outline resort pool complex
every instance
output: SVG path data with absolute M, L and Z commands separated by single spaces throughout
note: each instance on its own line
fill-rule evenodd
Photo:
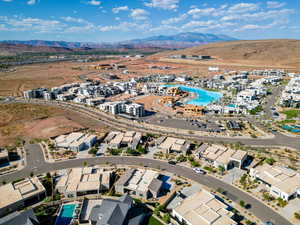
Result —
M 190 87 L 182 85 L 165 85 L 163 86 L 170 87 L 177 87 L 181 88 L 181 90 L 192 93 L 196 94 L 196 97 L 184 103 L 189 104 L 200 106 L 205 106 L 213 102 L 215 102 L 221 99 L 223 95 L 222 94 L 222 93 L 204 90 L 204 89 Z
M 57 218 L 56 221 L 55 225 L 69 225 L 71 222 L 73 218 L 74 213 L 76 206 L 76 204 L 65 204 L 67 205 L 63 205 Z

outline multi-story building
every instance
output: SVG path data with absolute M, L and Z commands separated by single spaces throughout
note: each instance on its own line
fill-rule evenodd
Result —
M 130 102 L 128 101 L 123 101 L 119 102 L 107 102 L 103 104 L 99 105 L 99 108 L 104 111 L 108 112 L 115 115 L 120 114 L 126 114 L 133 117 L 143 117 L 145 113 L 144 105 Z

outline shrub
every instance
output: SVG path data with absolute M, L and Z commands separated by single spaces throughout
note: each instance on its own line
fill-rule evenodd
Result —
M 276 162 L 273 158 L 268 158 L 264 160 L 267 164 L 272 165 Z
M 300 211 L 294 213 L 294 217 L 299 220 L 300 220 Z

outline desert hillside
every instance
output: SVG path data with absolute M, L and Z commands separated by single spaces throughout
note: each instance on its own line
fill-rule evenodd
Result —
M 300 40 L 286 39 L 274 39 L 270 40 L 239 41 L 237 41 L 214 43 L 195 47 L 177 51 L 170 51 L 157 54 L 151 57 L 158 59 L 164 59 L 171 55 L 185 54 L 186 55 L 208 55 L 213 56 L 215 60 L 203 62 L 199 62 L 199 64 L 209 64 L 232 65 L 234 64 L 239 65 L 250 66 L 259 65 L 257 66 L 277 67 L 281 66 L 287 68 L 300 70 Z
M 44 53 L 50 52 L 59 53 L 70 52 L 73 50 L 66 48 L 57 47 L 39 46 L 35 46 L 19 44 L 8 44 L 0 43 L 0 55 L 4 56 L 11 55 L 11 56 L 23 53 L 41 53 L 46 52 Z

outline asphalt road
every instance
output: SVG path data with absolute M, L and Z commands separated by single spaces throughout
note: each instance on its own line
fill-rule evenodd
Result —
M 137 157 L 103 157 L 83 159 L 77 159 L 53 163 L 49 163 L 45 161 L 40 145 L 36 144 L 26 145 L 25 147 L 27 154 L 27 165 L 23 170 L 13 173 L 1 176 L 0 177 L 0 182 L 6 181 L 7 182 L 11 182 L 18 179 L 29 177 L 32 171 L 35 175 L 68 168 L 81 167 L 86 162 L 90 165 L 111 164 L 118 165 L 122 165 L 145 166 L 151 168 L 169 172 L 192 180 L 215 190 L 219 188 L 225 191 L 228 198 L 235 202 L 242 200 L 251 205 L 249 211 L 263 221 L 273 221 L 275 225 L 293 225 L 283 217 L 248 194 L 230 185 L 210 176 L 197 174 L 192 170 L 188 168 L 176 165 L 171 165 L 163 161 Z
M 115 118 L 106 114 L 94 111 L 93 109 L 80 105 L 70 104 L 62 102 L 48 101 L 32 101 L 28 103 L 39 104 L 43 104 L 56 107 L 60 107 L 65 109 L 74 111 L 78 113 L 93 120 L 100 121 L 106 125 L 111 127 L 115 129 L 127 129 L 134 130 L 147 133 L 151 133 L 169 136 L 173 136 L 181 138 L 191 139 L 199 141 L 210 142 L 238 143 L 250 146 L 278 147 L 288 147 L 296 149 L 300 149 L 300 138 L 296 137 L 287 136 L 280 133 L 273 134 L 275 137 L 265 138 L 252 138 L 234 137 L 230 137 L 200 136 L 192 134 L 184 134 L 180 132 L 180 128 L 177 132 L 161 131 L 150 129 L 143 127 L 139 124 L 130 121 L 126 124 Z M 18 102 L 29 102 L 25 101 L 18 100 Z M 256 122 L 252 118 L 253 122 Z

